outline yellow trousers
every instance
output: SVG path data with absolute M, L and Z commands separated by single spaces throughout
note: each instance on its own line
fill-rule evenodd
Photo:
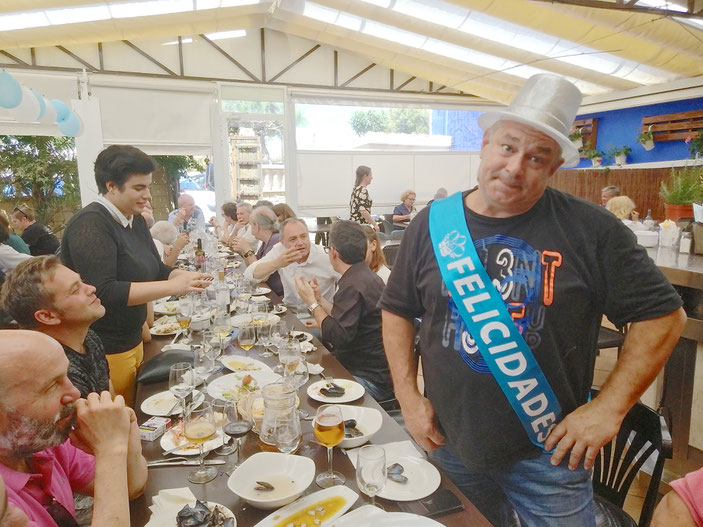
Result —
M 135 385 L 136 373 L 143 360 L 143 343 L 140 342 L 136 347 L 121 353 L 106 355 L 110 370 L 110 379 L 112 382 L 115 393 L 123 396 L 126 404 L 132 408 L 135 394 Z

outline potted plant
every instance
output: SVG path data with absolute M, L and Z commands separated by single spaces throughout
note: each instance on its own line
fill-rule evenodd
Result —
M 618 147 L 612 146 L 609 148 L 608 155 L 614 158 L 615 164 L 620 165 L 626 164 L 627 160 L 627 156 L 631 151 L 631 147 L 624 145 L 626 146 Z
M 642 145 L 645 150 L 649 151 L 653 149 L 654 147 L 653 134 L 651 130 L 652 126 L 650 125 L 647 131 L 640 133 L 637 137 L 638 142 Z
M 583 154 L 586 158 L 591 159 L 593 166 L 601 166 L 603 156 L 602 152 L 595 149 L 588 148 L 583 150 Z
M 692 158 L 699 159 L 703 150 L 703 130 L 700 130 L 696 136 L 690 136 L 686 137 L 685 142 L 688 146 L 689 151 Z
M 569 138 L 577 149 L 581 149 L 583 146 L 583 142 L 581 128 L 576 128 L 569 136 Z
M 692 204 L 695 202 L 700 202 L 703 197 L 703 184 L 700 179 L 703 174 L 703 166 L 691 165 L 680 168 L 672 168 L 670 176 L 667 181 L 662 181 L 660 189 L 660 195 L 664 201 L 666 218 L 676 222 L 679 218 L 689 217 L 693 217 L 693 209 Z

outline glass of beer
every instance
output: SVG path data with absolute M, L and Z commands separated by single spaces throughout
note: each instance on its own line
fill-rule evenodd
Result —
M 214 466 L 204 466 L 204 457 L 203 444 L 215 436 L 216 428 L 214 416 L 211 405 L 207 402 L 203 402 L 201 405 L 191 404 L 186 407 L 186 413 L 184 421 L 184 436 L 189 442 L 197 444 L 199 448 L 199 467 L 193 471 L 188 476 L 188 480 L 192 483 L 205 483 L 214 479 L 218 473 Z
M 314 435 L 318 443 L 327 448 L 328 458 L 328 471 L 318 474 L 315 481 L 322 488 L 327 488 L 345 483 L 345 479 L 342 474 L 333 470 L 333 447 L 342 442 L 345 433 L 343 419 L 340 407 L 336 405 L 323 405 L 318 408 L 314 421 Z

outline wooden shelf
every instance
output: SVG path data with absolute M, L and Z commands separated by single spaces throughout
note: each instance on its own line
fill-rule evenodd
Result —
M 597 118 L 591 118 L 587 119 L 575 120 L 570 131 L 572 133 L 576 131 L 576 129 L 580 129 L 581 131 L 583 145 L 580 151 L 584 149 L 595 149 L 596 147 L 598 120 Z M 579 157 L 584 158 L 586 157 L 582 152 Z
M 691 111 L 653 116 L 649 116 L 642 118 L 641 132 L 643 133 L 649 130 L 653 133 L 653 138 L 654 142 L 667 141 L 675 141 L 684 140 L 688 137 L 697 135 L 703 128 L 703 110 Z

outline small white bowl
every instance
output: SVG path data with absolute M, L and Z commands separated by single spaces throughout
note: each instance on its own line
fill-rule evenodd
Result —
M 267 510 L 277 508 L 292 502 L 302 495 L 311 483 L 315 475 L 315 463 L 310 459 L 305 457 L 272 452 L 259 452 L 250 457 L 232 473 L 228 481 L 228 486 L 231 491 L 243 499 L 253 507 Z M 275 490 L 264 492 L 255 490 L 258 481 L 264 481 L 273 485 Z
M 634 232 L 635 236 L 636 234 L 638 244 L 644 247 L 657 247 L 659 240 L 659 234 L 655 231 L 645 231 L 639 230 Z
M 357 428 L 365 435 L 358 437 L 350 438 L 346 438 L 338 445 L 342 448 L 355 448 L 360 446 L 369 441 L 381 427 L 383 419 L 381 412 L 373 408 L 358 406 L 354 406 L 340 405 L 342 412 L 343 420 L 355 419 L 357 422 Z

